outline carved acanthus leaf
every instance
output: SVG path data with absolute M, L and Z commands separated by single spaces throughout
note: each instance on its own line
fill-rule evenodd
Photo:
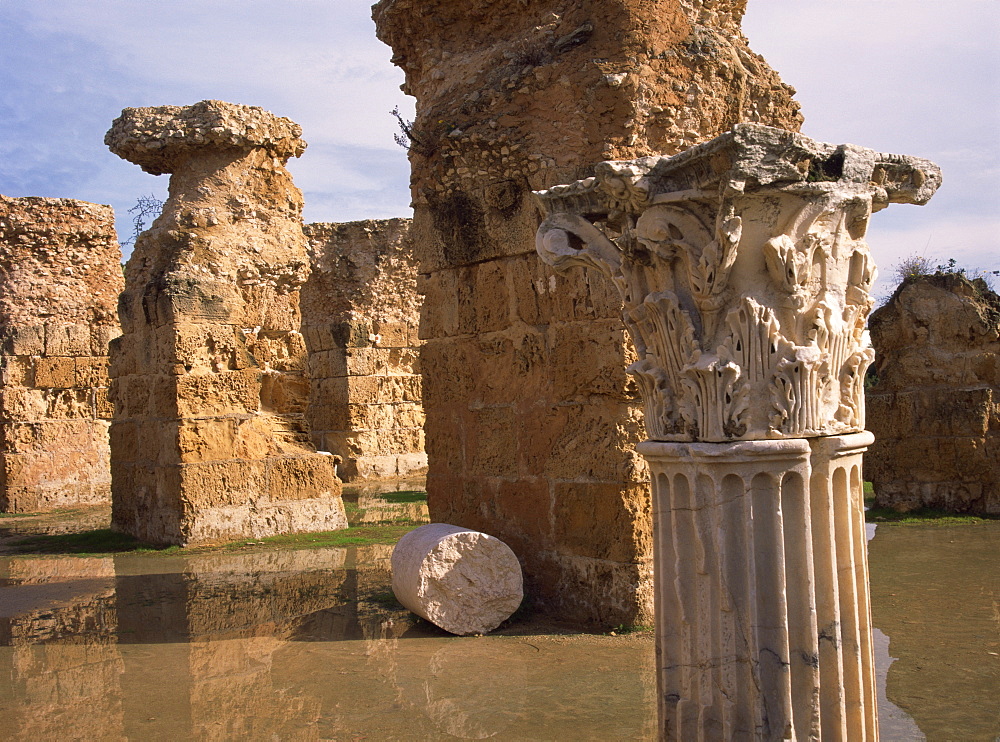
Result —
M 815 347 L 795 347 L 795 357 L 782 359 L 778 364 L 771 384 L 772 404 L 771 429 L 789 436 L 802 437 L 819 434 L 823 430 L 825 422 L 822 417 L 821 401 L 826 395 L 830 381 L 827 361 L 819 355 Z
M 846 300 L 848 304 L 860 305 L 866 307 L 866 315 L 873 304 L 870 292 L 878 273 L 868 247 L 860 242 L 855 248 L 851 256 L 849 267 Z
M 636 378 L 644 404 L 646 434 L 653 440 L 663 440 L 680 432 L 678 422 L 674 418 L 674 393 L 667 375 L 662 369 L 649 359 L 644 359 L 631 364 L 626 370 Z
M 759 304 L 751 298 L 744 297 L 738 306 L 727 314 L 725 321 L 731 333 L 720 348 L 720 357 L 735 363 L 742 369 L 742 375 L 748 384 L 756 384 L 770 379 L 779 360 L 784 357 L 792 345 L 781 335 L 779 325 L 772 310 Z
M 675 384 L 683 370 L 700 350 L 695 334 L 695 328 L 687 312 L 681 309 L 676 295 L 671 292 L 659 292 L 648 296 L 642 304 L 630 310 L 626 310 L 628 318 L 639 334 L 635 340 L 641 358 L 650 359 L 660 367 Z
M 816 235 L 807 235 L 802 242 L 803 250 L 799 248 L 787 234 L 781 234 L 765 243 L 763 247 L 766 266 L 774 282 L 789 296 L 791 306 L 796 309 L 800 309 L 806 305 L 813 290 L 813 281 L 822 278 L 817 274 L 825 263 L 826 249 Z
M 848 429 L 863 429 L 866 423 L 865 416 L 865 405 L 864 382 L 867 370 L 870 365 L 874 360 L 875 354 L 873 348 L 863 348 L 850 356 L 844 364 L 840 374 L 840 404 L 836 416 L 837 420 L 844 424 Z
M 716 311 L 720 308 L 724 300 L 723 292 L 727 285 L 730 271 L 735 261 L 737 250 L 742 233 L 742 219 L 738 216 L 732 216 L 721 221 L 716 233 L 716 238 L 706 243 L 696 261 L 692 261 L 690 269 L 691 287 L 694 300 L 703 312 Z
M 712 355 L 697 353 L 694 362 L 683 370 L 682 382 L 687 392 L 682 399 L 680 411 L 696 440 L 726 440 L 741 436 L 746 430 L 746 423 L 743 418 L 748 406 L 748 386 L 740 382 L 740 367 Z

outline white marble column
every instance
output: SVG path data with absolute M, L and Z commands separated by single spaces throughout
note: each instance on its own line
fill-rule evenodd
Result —
M 595 177 L 536 193 L 545 215 L 535 246 L 542 259 L 558 269 L 581 265 L 604 272 L 622 294 L 625 320 L 639 358 L 630 368 L 643 394 L 648 440 L 638 446 L 653 475 L 656 616 L 661 738 L 672 740 L 876 740 L 877 729 L 860 457 L 873 438 L 864 429 L 863 378 L 873 356 L 865 326 L 875 268 L 864 238 L 870 215 L 891 203 L 926 203 L 940 183 L 940 170 L 926 160 L 816 142 L 798 134 L 756 125 L 739 125 L 729 133 L 678 155 L 595 165 Z
M 661 726 L 666 739 L 795 739 L 854 740 L 875 738 L 875 699 L 861 479 L 861 454 L 873 439 L 868 432 L 820 438 L 737 442 L 732 444 L 645 442 L 638 449 L 651 465 L 653 497 Z

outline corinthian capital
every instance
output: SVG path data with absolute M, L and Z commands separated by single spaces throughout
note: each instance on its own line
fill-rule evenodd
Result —
M 535 193 L 546 216 L 536 235 L 536 250 L 543 260 L 558 269 L 580 264 L 601 271 L 614 282 L 624 301 L 623 317 L 640 357 L 628 370 L 637 378 L 645 400 L 647 433 L 652 440 L 730 441 L 839 435 L 864 430 L 863 377 L 874 355 L 864 326 L 873 302 L 869 293 L 877 272 L 864 237 L 870 215 L 892 203 L 926 204 L 941 182 L 940 168 L 925 159 L 879 153 L 851 145 L 824 144 L 795 133 L 744 123 L 726 134 L 675 156 L 598 163 L 593 177 Z

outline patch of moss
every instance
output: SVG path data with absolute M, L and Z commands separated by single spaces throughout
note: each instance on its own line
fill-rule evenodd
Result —
M 230 551 L 253 547 L 280 547 L 313 548 L 360 546 L 379 544 L 394 544 L 405 534 L 422 524 L 406 520 L 401 520 L 390 524 L 377 524 L 353 526 L 343 530 L 324 532 L 285 534 L 253 540 L 245 540 L 212 547 L 192 547 L 183 551 L 187 552 L 202 549 Z
M 871 523 L 897 523 L 906 524 L 915 523 L 949 525 L 982 523 L 987 520 L 999 520 L 1000 516 L 994 515 L 982 515 L 962 514 L 930 508 L 922 508 L 904 512 L 899 511 L 889 508 L 876 507 L 873 487 L 871 482 L 864 482 L 865 521 Z
M 362 598 L 367 602 L 373 603 L 384 608 L 406 610 L 398 601 L 394 593 L 390 590 L 385 590 L 367 595 Z

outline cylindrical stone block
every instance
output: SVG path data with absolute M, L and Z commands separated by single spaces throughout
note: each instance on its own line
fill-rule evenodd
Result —
M 392 589 L 398 601 L 409 610 L 453 634 L 464 635 L 488 633 L 512 615 L 520 604 L 523 596 L 521 568 L 515 555 L 505 543 L 486 534 L 447 524 L 433 523 L 412 530 L 399 541 L 392 554 Z

